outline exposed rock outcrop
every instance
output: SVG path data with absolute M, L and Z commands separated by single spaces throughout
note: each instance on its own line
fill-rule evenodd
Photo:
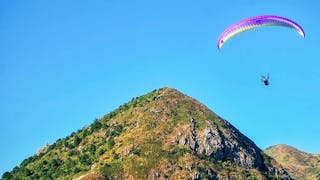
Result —
M 281 167 L 277 168 L 272 166 L 266 166 L 265 161 L 262 150 L 257 147 L 253 142 L 234 127 L 229 123 L 221 118 L 220 120 L 225 123 L 223 128 L 220 127 L 212 122 L 208 121 L 207 120 L 205 128 L 201 129 L 196 129 L 197 121 L 194 117 L 190 117 L 190 121 L 189 130 L 181 137 L 176 137 L 180 139 L 178 142 L 181 145 L 187 146 L 197 155 L 201 157 L 210 157 L 215 162 L 219 162 L 230 161 L 230 162 L 245 168 L 253 169 L 266 170 L 266 174 L 276 175 L 280 179 L 289 180 L 293 178 Z M 209 170 L 207 173 L 211 177 L 220 179 L 214 171 Z M 201 179 L 201 175 L 196 173 L 192 177 L 192 179 Z M 183 133 L 179 133 L 180 136 Z
M 225 126 L 223 130 L 220 130 L 218 126 L 212 122 L 208 121 L 205 128 L 201 130 L 196 130 L 196 119 L 192 117 L 190 119 L 190 129 L 189 134 L 187 134 L 178 142 L 182 145 L 188 145 L 192 151 L 197 154 L 206 156 L 211 157 L 216 161 L 230 161 L 236 163 L 236 164 L 246 168 L 255 168 L 260 169 L 264 168 L 263 162 L 263 158 L 261 154 L 261 150 L 249 139 L 242 134 L 236 129 L 231 125 L 225 121 L 226 128 Z

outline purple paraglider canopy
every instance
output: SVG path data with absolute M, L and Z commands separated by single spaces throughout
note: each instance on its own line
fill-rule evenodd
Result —
M 220 35 L 218 39 L 217 44 L 218 49 L 222 49 L 221 48 L 224 44 L 224 43 L 234 36 L 242 32 L 259 27 L 266 26 L 282 26 L 292 28 L 296 30 L 303 37 L 305 37 L 305 34 L 303 28 L 298 24 L 290 19 L 278 16 L 270 15 L 262 15 L 264 16 L 260 16 L 248 18 L 240 21 L 234 24 L 229 27 Z

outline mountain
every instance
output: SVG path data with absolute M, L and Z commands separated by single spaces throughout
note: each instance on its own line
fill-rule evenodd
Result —
M 72 133 L 68 136 L 42 148 L 33 156 L 26 159 L 11 171 L 3 174 L 3 179 L 99 179 L 291 179 L 287 172 L 274 160 L 268 156 L 248 138 L 228 122 L 217 115 L 205 106 L 194 99 L 172 88 L 160 88 L 140 97 L 135 98 L 101 118 L 94 121 L 91 125 Z
M 319 180 L 320 178 L 320 154 L 310 154 L 299 150 L 293 147 L 286 145 L 278 145 L 267 148 L 265 151 L 266 154 L 272 157 L 284 167 L 291 176 L 297 178 L 295 179 L 315 180 Z

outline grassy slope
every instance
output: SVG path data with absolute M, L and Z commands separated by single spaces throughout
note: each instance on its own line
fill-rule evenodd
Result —
M 306 153 L 299 150 L 293 147 L 286 145 L 275 145 L 277 146 L 270 147 L 265 150 L 265 153 L 270 156 L 277 160 L 291 175 L 297 179 L 316 180 L 320 179 L 320 155 L 315 155 Z

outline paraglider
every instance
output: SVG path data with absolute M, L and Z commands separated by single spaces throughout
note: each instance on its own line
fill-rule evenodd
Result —
M 225 30 L 224 30 L 218 38 L 217 45 L 218 49 L 220 50 L 225 43 L 230 39 L 240 33 L 252 29 L 267 26 L 280 26 L 294 29 L 295 30 L 304 38 L 305 37 L 305 33 L 302 27 L 297 23 L 287 18 L 273 15 L 265 15 L 261 16 L 251 17 L 240 21 L 230 26 Z M 269 78 L 269 74 L 266 76 L 261 76 L 261 81 L 265 84 L 263 85 L 268 86 L 270 83 Z
M 298 24 L 290 19 L 278 16 L 270 15 L 263 15 L 265 16 L 260 16 L 248 18 L 240 21 L 232 25 L 225 30 L 219 37 L 217 42 L 217 46 L 220 51 L 222 47 L 229 39 L 242 32 L 252 29 L 265 26 L 281 26 L 295 29 L 302 37 L 305 37 L 305 34 L 303 28 Z

